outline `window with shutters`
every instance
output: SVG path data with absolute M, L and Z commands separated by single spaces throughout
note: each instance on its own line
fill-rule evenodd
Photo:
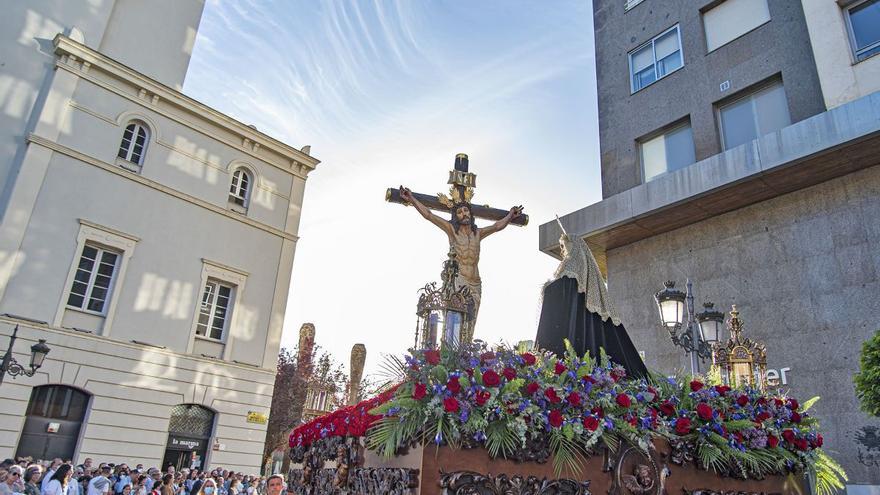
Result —
M 229 322 L 234 293 L 234 286 L 226 284 L 214 279 L 208 279 L 203 289 L 200 303 L 198 319 L 196 326 L 196 335 L 217 340 L 223 340 Z
M 81 252 L 67 300 L 68 307 L 97 314 L 104 315 L 109 300 L 120 259 L 120 254 L 91 244 L 86 244 Z
M 117 155 L 117 158 L 122 162 L 119 164 L 139 172 L 143 162 L 149 137 L 149 129 L 143 122 L 137 121 L 133 121 L 128 124 L 124 131 Z
M 253 186 L 253 177 L 245 168 L 238 168 L 233 173 L 229 193 L 229 202 L 245 210 L 248 206 L 251 190 Z

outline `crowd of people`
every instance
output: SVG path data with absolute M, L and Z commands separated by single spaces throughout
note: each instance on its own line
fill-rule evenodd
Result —
M 147 469 L 141 464 L 131 467 L 126 464 L 101 463 L 96 465 L 91 458 L 86 458 L 82 464 L 77 465 L 57 459 L 50 461 L 35 461 L 26 458 L 17 460 L 7 459 L 0 464 L 0 495 L 280 495 L 285 489 L 284 479 L 280 474 L 266 477 L 247 475 L 218 467 L 208 472 L 195 469 L 183 469 L 179 471 L 169 465 L 164 472 L 154 467 Z

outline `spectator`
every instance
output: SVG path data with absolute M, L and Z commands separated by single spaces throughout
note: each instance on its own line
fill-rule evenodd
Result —
M 198 495 L 217 495 L 216 491 L 217 485 L 216 481 L 212 478 L 206 477 L 197 494 Z
M 241 489 L 240 483 L 237 478 L 233 478 L 229 481 L 229 485 L 227 489 L 227 495 L 240 495 Z
M 87 486 L 86 495 L 102 495 L 109 491 L 110 483 L 109 477 L 111 472 L 110 465 L 102 464 L 99 474 L 91 479 Z
M 122 487 L 121 495 L 132 495 L 132 491 L 133 489 L 132 485 L 129 484 Z
M 52 475 L 43 492 L 44 495 L 68 495 L 69 483 L 73 472 L 71 464 L 63 463 L 57 466 Z M 54 466 L 56 460 L 60 463 L 60 459 L 54 459 L 52 463 Z M 46 476 L 44 476 L 44 482 L 45 480 Z
M 148 492 L 145 486 L 145 481 L 148 476 L 141 474 L 137 476 L 136 484 L 132 488 L 132 495 L 147 495 Z
M 41 482 L 41 494 L 46 495 L 48 485 L 57 469 L 62 465 L 62 460 L 59 458 L 54 458 L 45 473 L 43 478 Z
M 24 480 L 25 484 L 24 491 L 25 495 L 40 495 L 40 491 L 39 480 L 42 475 L 42 468 L 39 464 L 29 466 L 25 472 Z
M 129 472 L 128 466 L 126 464 L 122 464 L 118 466 L 116 480 L 114 486 L 114 492 L 118 494 L 122 493 L 123 489 L 126 485 L 130 486 L 132 482 Z
M 13 463 L 7 467 L 7 477 L 5 481 L 0 484 L 0 495 L 11 495 L 25 492 L 24 491 L 23 472 L 21 467 L 14 463 L 14 460 Z
M 162 477 L 159 491 L 160 495 L 174 495 L 174 491 L 173 486 L 174 474 L 168 473 Z
M 278 474 L 275 474 L 268 477 L 267 482 L 267 495 L 281 495 L 282 491 L 284 488 L 284 479 L 282 475 Z
M 84 462 L 78 466 L 76 467 L 82 468 L 84 472 L 88 472 L 93 469 L 93 459 L 89 457 L 88 457 L 86 458 L 85 458 Z

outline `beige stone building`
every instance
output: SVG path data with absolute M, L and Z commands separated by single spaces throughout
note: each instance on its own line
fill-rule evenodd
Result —
M 116 462 L 226 468 L 255 473 L 260 470 L 265 433 L 307 175 L 319 160 L 180 93 L 204 5 L 201 0 L 73 0 L 62 2 L 37 0 L 9 4 L 0 20 L 0 206 L 0 345 L 4 350 L 14 327 L 19 327 L 15 359 L 27 363 L 30 345 L 44 338 L 52 351 L 34 377 L 7 377 L 0 388 L 0 458 L 22 455 Z

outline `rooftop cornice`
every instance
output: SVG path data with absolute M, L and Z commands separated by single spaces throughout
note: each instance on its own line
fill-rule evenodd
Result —
M 303 152 L 189 97 L 180 92 L 161 83 L 62 34 L 57 34 L 53 41 L 56 55 L 62 56 L 67 55 L 88 63 L 90 67 L 97 67 L 133 85 L 143 89 L 174 105 L 199 115 L 215 124 L 241 136 L 245 140 L 273 151 L 299 165 L 303 165 L 310 171 L 315 169 L 321 161 Z

